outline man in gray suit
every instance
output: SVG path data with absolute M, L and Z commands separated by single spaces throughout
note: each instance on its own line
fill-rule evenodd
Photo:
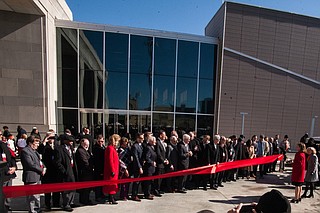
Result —
M 21 153 L 21 161 L 23 168 L 23 181 L 25 185 L 34 184 L 41 184 L 41 176 L 45 175 L 46 169 L 41 161 L 40 156 L 41 155 L 37 152 L 37 148 L 39 147 L 40 138 L 38 136 L 34 135 L 35 136 L 29 136 L 25 142 L 29 145 L 23 149 Z M 28 206 L 29 213 L 37 213 L 41 212 L 40 203 L 40 195 L 31 195 L 26 197 Z

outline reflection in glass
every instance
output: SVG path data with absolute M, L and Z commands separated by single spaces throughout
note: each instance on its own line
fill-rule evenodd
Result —
M 76 109 L 58 109 L 58 133 L 63 133 L 65 129 L 69 129 L 73 135 L 77 135 L 79 131 L 78 128 L 78 110 Z
M 105 107 L 107 109 L 127 109 L 127 105 L 128 77 L 128 34 L 112 33 L 106 33 L 106 39 L 105 43 L 106 47 L 106 73 L 105 82 L 106 80 Z
M 183 41 L 180 40 L 178 43 L 178 78 L 179 76 L 186 77 L 197 78 L 198 70 L 198 52 L 199 46 L 197 42 Z
M 109 113 L 105 114 L 105 136 L 107 139 L 113 134 L 118 134 L 121 136 L 128 136 L 126 135 L 127 131 L 127 115 L 123 113 L 122 114 L 114 113 Z
M 154 68 L 154 74 L 156 75 L 160 75 L 173 76 L 175 75 L 175 71 L 176 51 L 176 40 L 171 39 L 157 38 L 155 40 L 155 47 Z
M 178 132 L 185 131 L 183 132 L 188 133 L 190 131 L 194 131 L 195 129 L 195 115 L 181 114 L 176 114 L 176 116 L 175 127 Z
M 77 31 L 72 29 L 57 28 L 57 59 L 58 73 L 57 71 L 58 77 L 58 106 L 69 107 L 78 107 L 78 95 L 77 86 L 78 88 L 77 77 Z
M 188 78 L 178 77 L 177 82 L 177 91 L 176 100 L 177 98 L 176 105 L 176 111 L 181 112 L 186 112 L 195 113 L 196 109 L 196 93 L 197 89 L 196 84 L 197 86 L 197 80 L 192 78 Z
M 127 73 L 115 72 L 108 72 L 106 78 L 106 91 L 108 92 L 108 96 L 107 94 L 105 100 L 106 104 L 105 107 L 111 109 L 127 109 L 127 84 L 128 80 L 127 77 Z
M 215 73 L 215 64 L 216 58 L 215 60 L 216 55 L 215 53 L 216 49 L 216 45 L 211 44 L 201 43 L 200 48 L 200 71 L 199 76 L 200 78 L 209 79 L 214 79 Z
M 87 127 L 90 129 L 91 134 L 95 139 L 99 134 L 103 134 L 103 113 L 95 113 L 87 112 L 89 113 L 80 112 L 81 124 L 80 126 L 82 130 L 82 128 Z
M 147 131 L 151 131 L 151 116 L 146 114 L 136 114 L 134 115 L 130 115 L 129 118 L 129 132 L 134 139 L 136 137 L 134 136 L 138 133 L 143 133 Z
M 213 80 L 200 79 L 199 82 L 199 96 L 198 112 L 200 113 L 209 114 L 213 114 L 214 112 L 214 104 L 213 106 L 214 101 L 214 97 L 213 90 L 214 92 L 213 85 L 214 87 Z
M 174 77 L 168 76 L 155 75 L 154 78 L 154 88 L 153 93 L 154 91 L 153 100 L 153 110 L 158 111 L 162 111 L 173 112 L 174 110 L 174 83 Z
M 103 108 L 103 59 L 103 33 L 94 31 L 80 30 L 79 33 L 79 64 L 80 68 L 79 79 L 79 85 L 80 89 L 79 93 L 80 103 L 80 107 L 91 108 Z
M 131 47 L 130 48 L 131 52 L 130 53 L 131 57 L 130 66 L 130 73 L 137 73 L 149 75 L 150 75 L 151 78 L 152 70 L 152 60 L 153 42 L 153 38 L 151 37 L 139 36 L 135 35 L 131 35 L 131 39 L 130 43 Z
M 157 135 L 157 132 L 158 134 L 160 130 L 165 130 L 167 134 L 167 135 L 171 135 L 170 134 L 173 129 L 173 124 L 174 116 L 173 114 L 163 113 L 153 113 L 153 120 L 152 127 L 152 131 L 154 135 Z
M 151 75 L 137 74 L 131 74 L 130 77 L 130 84 L 129 105 L 129 109 L 132 110 L 150 110 L 151 96 Z
M 80 89 L 79 93 L 80 101 L 80 107 L 89 108 L 99 108 L 99 109 L 103 108 L 103 71 L 98 71 L 86 69 L 84 70 L 80 69 L 79 83 Z
M 214 117 L 212 116 L 202 116 L 198 115 L 197 122 L 197 136 L 199 137 L 203 135 L 210 135 L 212 138 L 213 134 L 213 127 Z

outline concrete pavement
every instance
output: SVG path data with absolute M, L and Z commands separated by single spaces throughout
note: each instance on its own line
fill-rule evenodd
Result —
M 138 203 L 133 201 L 119 201 L 118 205 L 99 204 L 94 206 L 84 206 L 75 208 L 73 212 L 78 213 L 96 213 L 109 211 L 114 213 L 121 212 L 149 213 L 176 212 L 193 213 L 205 210 L 208 212 L 226 212 L 240 202 L 245 203 L 258 202 L 260 196 L 265 193 L 273 189 L 276 189 L 280 191 L 291 200 L 294 195 L 294 186 L 290 185 L 290 179 L 291 169 L 289 168 L 283 173 L 276 172 L 265 176 L 264 179 L 249 179 L 251 180 L 243 179 L 237 180 L 237 182 L 224 183 L 224 187 L 221 187 L 217 190 L 208 189 L 208 191 L 203 191 L 202 189 L 194 190 L 189 190 L 187 194 L 171 193 L 170 194 L 166 193 L 160 198 L 156 197 L 153 201 L 142 199 L 142 202 Z M 320 190 L 315 190 L 315 198 L 303 199 L 301 203 L 297 204 L 291 204 L 292 212 L 300 213 L 305 212 L 320 212 Z M 12 199 L 12 205 L 13 213 L 26 212 L 27 208 L 24 197 Z M 14 185 L 18 185 L 22 184 L 21 180 L 22 172 L 20 169 L 18 172 L 18 176 L 14 181 Z M 54 209 L 50 212 L 62 212 L 61 209 Z M 42 195 L 41 198 L 42 206 L 44 206 L 43 197 Z M 78 196 L 76 199 L 76 204 L 78 201 Z M 21 170 L 21 165 L 19 167 Z

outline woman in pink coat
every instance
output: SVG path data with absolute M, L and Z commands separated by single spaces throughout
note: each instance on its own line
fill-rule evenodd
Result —
M 305 144 L 301 143 L 298 143 L 297 146 L 297 152 L 295 155 L 295 157 L 292 166 L 292 175 L 291 179 L 292 183 L 295 187 L 295 198 L 291 200 L 291 203 L 297 203 L 301 201 L 301 198 L 302 186 L 304 182 L 305 174 L 305 157 L 306 149 Z
M 118 180 L 119 168 L 119 161 L 118 154 L 116 150 L 116 146 L 117 147 L 119 143 L 120 137 L 118 134 L 113 134 L 113 135 L 109 137 L 109 142 L 107 147 L 105 150 L 105 154 L 104 175 L 104 180 L 111 180 L 116 181 Z M 109 194 L 109 197 L 108 202 L 111 204 L 118 204 L 113 196 L 117 193 L 118 189 L 118 184 L 114 183 L 116 184 L 108 185 L 103 187 L 103 193 L 108 194 Z

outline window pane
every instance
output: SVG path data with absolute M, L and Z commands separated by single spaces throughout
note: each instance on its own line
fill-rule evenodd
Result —
M 177 96 L 176 107 L 176 111 L 181 112 L 190 112 L 194 113 L 196 110 L 196 93 L 197 89 L 196 87 L 197 83 L 196 79 L 190 78 L 178 77 L 177 82 Z
M 177 114 L 176 117 L 176 123 L 175 128 L 178 132 L 185 131 L 183 132 L 188 133 L 190 131 L 194 131 L 195 129 L 195 115 L 191 115 Z
M 199 76 L 200 78 L 209 79 L 214 79 L 215 73 L 215 64 L 216 59 L 215 57 L 216 45 L 210 44 L 201 43 L 200 58 L 200 71 Z
M 105 37 L 106 59 L 105 64 L 106 62 L 106 72 L 120 72 L 127 73 L 128 71 L 128 35 L 126 34 L 114 33 L 106 33 Z
M 61 134 L 63 133 L 65 129 L 69 129 L 74 136 L 77 136 L 78 132 L 79 132 L 78 127 L 78 110 L 76 109 L 58 109 L 58 133 Z
M 212 116 L 204 116 L 198 115 L 197 124 L 197 136 L 199 137 L 203 135 L 210 135 L 212 138 L 213 134 L 213 127 L 214 117 Z
M 127 78 L 128 68 L 128 34 L 110 33 L 106 33 L 106 75 L 105 82 L 106 80 L 105 107 L 107 109 L 127 109 L 127 94 L 128 82 Z
M 213 114 L 214 112 L 214 96 L 213 92 L 214 90 L 213 85 L 214 87 L 213 80 L 209 80 L 201 79 L 199 81 L 199 99 L 198 112 L 200 113 L 209 114 Z
M 197 78 L 198 68 L 198 51 L 199 47 L 197 42 L 181 41 L 179 41 L 178 48 L 178 78 L 179 76 L 186 77 Z
M 106 101 L 105 106 L 106 109 L 127 109 L 127 81 L 128 81 L 127 77 L 127 73 L 113 72 L 108 72 L 105 80 L 106 80 L 106 94 L 105 101 Z
M 77 31 L 70 29 L 57 28 L 57 50 L 58 82 L 58 106 L 69 107 L 78 107 L 78 94 L 77 87 L 78 89 L 77 76 L 77 68 L 78 70 L 77 61 Z
M 103 71 L 90 70 L 85 64 L 85 70 L 80 70 L 79 82 L 80 90 L 80 95 L 79 93 L 80 101 L 80 107 L 89 108 L 100 108 L 100 110 L 103 106 Z
M 173 122 L 174 116 L 173 114 L 161 113 L 153 113 L 153 123 L 152 125 L 153 129 L 152 131 L 154 135 L 158 135 L 157 132 L 158 134 L 160 130 L 165 130 L 168 136 L 170 136 L 170 134 L 173 129 Z
M 168 76 L 155 75 L 154 78 L 154 84 L 153 109 L 156 111 L 162 111 L 173 112 L 174 108 L 174 77 Z
M 146 74 L 151 76 L 152 70 L 152 60 L 153 42 L 153 38 L 151 37 L 140 36 L 132 35 L 131 38 L 131 51 L 130 56 L 131 54 L 130 69 L 130 73 L 135 73 Z
M 137 74 L 131 74 L 130 77 L 130 89 L 129 100 L 130 110 L 150 110 L 151 96 L 151 75 Z
M 79 32 L 79 36 L 80 42 L 79 40 L 80 50 L 80 65 L 82 61 L 90 68 L 88 69 L 99 70 L 103 70 L 102 65 L 103 67 L 103 33 L 101 32 L 84 30 L 80 30 Z
M 176 51 L 176 40 L 159 38 L 155 38 L 155 45 L 154 74 L 157 75 L 166 75 L 173 76 L 175 75 L 175 71 Z

